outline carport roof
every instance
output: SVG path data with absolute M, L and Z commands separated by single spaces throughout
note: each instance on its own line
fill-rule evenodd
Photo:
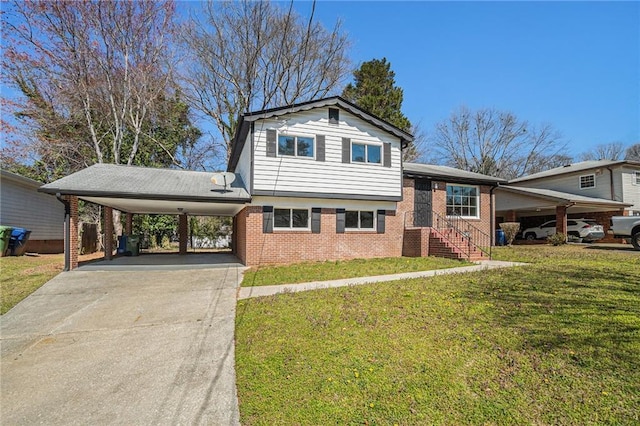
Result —
M 246 190 L 240 176 L 227 188 L 211 183 L 212 172 L 204 172 L 153 168 L 108 164 L 97 164 L 40 187 L 39 191 L 51 194 L 74 195 L 86 200 L 133 213 L 153 213 L 176 214 L 180 212 L 196 214 L 216 214 L 233 215 L 238 207 L 230 208 L 232 204 L 243 205 L 252 199 Z
M 596 206 L 620 208 L 631 206 L 631 204 L 605 199 L 584 196 L 568 193 L 552 190 L 535 188 L 508 186 L 501 186 L 497 189 L 514 193 L 533 196 L 539 198 L 545 199 L 558 204 L 568 204 L 572 203 L 576 205 L 589 206 Z

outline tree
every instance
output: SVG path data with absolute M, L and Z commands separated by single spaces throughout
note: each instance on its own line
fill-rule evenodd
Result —
M 187 51 L 192 54 L 185 79 L 189 89 L 189 97 L 194 107 L 213 120 L 223 138 L 228 156 L 231 148 L 231 140 L 235 133 L 239 114 L 252 110 L 257 110 L 325 97 L 338 87 L 348 72 L 349 62 L 346 54 L 348 42 L 339 22 L 329 31 L 314 19 L 315 5 L 313 1 L 310 17 L 306 21 L 293 11 L 293 1 L 286 10 L 274 3 L 244 0 L 236 2 L 207 2 L 200 20 L 193 20 L 185 33 L 184 41 Z
M 610 142 L 612 143 L 602 144 L 598 145 L 592 149 L 580 155 L 581 161 L 598 160 L 614 160 L 614 161 L 622 159 L 625 152 L 624 145 L 620 142 Z
M 503 178 L 510 179 L 554 167 L 569 158 L 562 153 L 564 146 L 560 144 L 560 134 L 549 124 L 537 128 L 524 121 L 518 119 L 514 114 L 487 108 L 473 112 L 463 106 L 447 119 L 437 123 L 429 142 L 434 151 L 436 162 L 470 171 Z
M 68 162 L 69 172 L 94 163 L 134 164 L 137 156 L 145 142 L 161 149 L 153 133 L 153 115 L 175 103 L 170 53 L 171 38 L 174 33 L 174 3 L 170 1 L 146 2 L 59 2 L 35 1 L 31 2 L 15 2 L 3 19 L 3 36 L 7 41 L 3 59 L 3 76 L 23 97 L 15 105 L 15 117 L 38 141 L 41 155 L 63 156 Z
M 640 143 L 632 145 L 628 147 L 625 153 L 625 160 L 635 161 L 639 161 L 640 163 Z
M 409 133 L 422 135 L 421 129 L 413 126 L 409 119 L 401 111 L 403 99 L 403 90 L 395 84 L 395 73 L 391 68 L 391 63 L 384 58 L 380 60 L 376 59 L 362 63 L 359 69 L 353 71 L 354 82 L 347 85 L 342 92 L 342 97 L 349 101 L 354 103 L 366 111 Z M 417 148 L 416 141 L 404 150 L 403 156 L 406 161 L 415 160 L 420 154 Z

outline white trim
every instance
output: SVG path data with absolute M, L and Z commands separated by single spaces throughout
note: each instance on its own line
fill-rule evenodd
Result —
M 311 231 L 311 208 L 288 207 L 278 206 L 274 206 L 273 209 L 272 219 L 273 231 Z M 293 227 L 293 210 L 303 210 L 307 211 L 307 227 Z M 276 210 L 289 210 L 290 227 L 277 227 L 275 222 L 276 214 Z
M 579 188 L 580 190 L 587 189 L 591 189 L 596 188 L 596 175 L 597 174 L 593 173 L 592 174 L 580 175 L 579 178 Z M 589 177 L 593 177 L 593 185 L 591 186 L 583 186 L 583 178 L 587 178 Z
M 455 217 L 448 214 L 447 210 L 448 210 L 449 205 L 447 201 L 448 195 L 448 187 L 461 187 L 474 188 L 476 191 L 476 210 L 477 214 L 474 216 L 470 216 L 460 215 L 460 217 L 464 219 L 475 220 L 481 220 L 481 196 L 480 185 L 458 184 L 450 183 L 446 183 L 445 190 L 445 213 L 446 217 Z M 470 204 L 468 207 L 471 208 Z
M 636 171 L 632 172 L 632 184 L 635 185 L 640 185 L 640 171 Z

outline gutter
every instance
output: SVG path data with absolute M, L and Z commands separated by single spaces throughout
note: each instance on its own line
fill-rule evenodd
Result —
M 70 218 L 71 210 L 70 206 L 70 202 L 62 197 L 60 193 L 55 193 L 57 200 L 64 204 L 65 208 L 64 238 L 64 257 L 65 263 L 63 271 L 70 271 L 71 262 L 70 255 L 71 242 L 70 239 L 71 234 L 70 229 L 70 225 L 71 223 Z

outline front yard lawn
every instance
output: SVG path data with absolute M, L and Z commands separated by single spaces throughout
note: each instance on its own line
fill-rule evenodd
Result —
M 619 253 L 580 247 L 523 246 L 496 250 L 496 259 L 533 262 L 528 266 L 481 272 L 323 290 L 243 300 L 238 304 L 236 322 L 236 372 L 242 425 L 300 424 L 304 425 L 349 424 L 413 425 L 420 424 L 636 424 L 640 421 L 640 261 L 639 253 Z
M 283 266 L 264 266 L 251 268 L 245 272 L 242 284 L 243 287 L 298 283 L 382 275 L 408 272 L 423 271 L 456 267 L 467 266 L 471 264 L 465 261 L 433 257 L 398 257 L 394 258 L 360 259 L 341 261 L 313 262 L 306 262 Z

